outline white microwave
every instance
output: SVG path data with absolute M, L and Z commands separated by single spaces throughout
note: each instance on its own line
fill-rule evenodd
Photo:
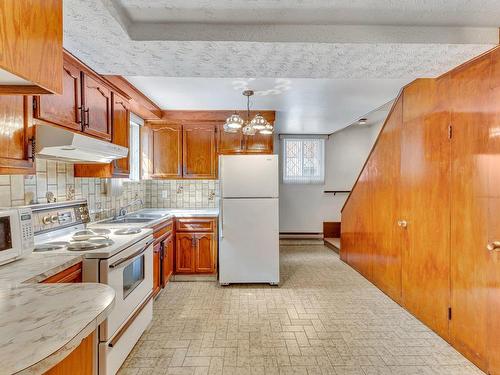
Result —
M 0 209 L 0 265 L 10 262 L 32 252 L 34 248 L 34 240 L 32 214 L 31 208 L 21 207 L 23 208 L 4 208 Z

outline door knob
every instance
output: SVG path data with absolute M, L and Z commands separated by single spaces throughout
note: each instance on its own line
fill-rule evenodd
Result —
M 407 221 L 403 220 L 400 220 L 397 223 L 399 224 L 397 225 L 403 228 L 406 228 L 408 224 Z
M 494 242 L 490 242 L 487 246 L 487 250 L 492 251 L 500 251 L 500 241 L 492 241 Z

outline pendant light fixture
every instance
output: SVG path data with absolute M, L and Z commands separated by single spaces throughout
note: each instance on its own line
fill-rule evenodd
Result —
M 227 118 L 223 128 L 225 132 L 230 133 L 237 133 L 240 128 L 244 135 L 253 136 L 259 131 L 260 134 L 266 135 L 273 134 L 274 130 L 274 126 L 269 123 L 262 115 L 258 114 L 250 121 L 250 97 L 254 95 L 254 90 L 245 90 L 242 94 L 247 97 L 247 117 L 246 121 L 237 113 L 232 114 L 231 116 Z

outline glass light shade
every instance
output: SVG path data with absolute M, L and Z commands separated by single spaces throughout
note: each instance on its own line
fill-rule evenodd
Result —
M 248 135 L 250 136 L 255 135 L 257 131 L 250 123 L 243 127 L 242 132 L 244 135 Z
M 265 128 L 268 123 L 266 119 L 259 114 L 258 114 L 251 120 L 250 124 L 254 127 L 253 128 L 257 130 L 261 130 L 265 129 Z
M 264 129 L 260 131 L 260 133 L 266 135 L 273 134 L 274 130 L 274 126 L 269 123 L 267 123 Z
M 240 130 L 237 128 L 233 128 L 229 127 L 227 123 L 225 123 L 223 127 L 224 132 L 229 133 L 236 133 Z
M 225 127 L 227 125 L 228 128 L 235 129 L 240 129 L 243 125 L 244 121 L 239 115 L 235 113 L 226 119 Z
M 260 134 L 267 135 L 273 134 L 274 130 L 274 127 L 269 123 L 268 123 L 263 130 L 260 131 Z

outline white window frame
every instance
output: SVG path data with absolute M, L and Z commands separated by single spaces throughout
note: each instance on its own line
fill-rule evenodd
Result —
M 325 184 L 325 140 L 328 136 L 318 135 L 295 135 L 293 136 L 287 135 L 280 136 L 281 140 L 282 172 L 282 180 L 284 184 Z M 319 165 L 317 173 L 313 175 L 309 175 L 305 173 L 304 158 L 304 144 L 311 141 L 319 143 L 318 144 L 319 149 L 316 158 Z M 301 172 L 299 175 L 292 176 L 287 173 L 288 171 L 289 159 L 287 155 L 287 145 L 293 142 L 299 144 L 298 163 L 298 167 Z
M 141 179 L 140 172 L 140 129 L 144 123 L 143 119 L 132 113 L 130 114 L 129 133 L 129 154 L 130 172 L 129 179 L 132 181 L 138 181 Z

